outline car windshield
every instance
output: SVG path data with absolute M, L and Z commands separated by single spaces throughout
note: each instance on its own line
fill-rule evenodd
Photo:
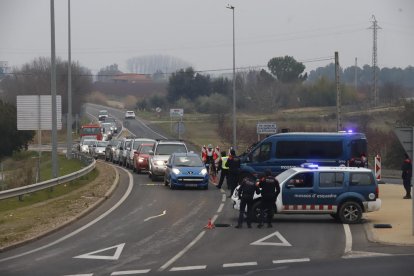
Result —
M 182 144 L 161 144 L 157 147 L 155 155 L 170 155 L 173 153 L 187 153 L 187 151 L 186 147 Z
M 143 147 L 142 145 L 139 152 L 141 153 L 148 154 L 151 149 L 152 149 L 153 145 L 144 145 Z
M 101 141 L 103 142 L 99 142 L 97 143 L 97 147 L 105 147 L 109 144 L 108 143 L 107 141 Z
M 202 160 L 197 156 L 176 156 L 174 160 L 174 166 L 187 167 L 202 167 L 203 165 Z
M 98 142 L 95 140 L 85 140 L 83 144 L 84 145 L 88 145 L 89 146 L 94 144 Z

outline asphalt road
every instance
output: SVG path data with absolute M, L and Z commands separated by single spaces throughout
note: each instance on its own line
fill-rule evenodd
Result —
M 171 190 L 160 181 L 152 182 L 146 174 L 138 175 L 119 167 L 120 174 L 120 184 L 114 195 L 100 207 L 75 223 L 42 239 L 5 252 L 0 253 L 0 275 L 138 275 L 142 274 L 183 275 L 288 275 L 364 275 L 368 274 L 385 275 L 414 275 L 414 248 L 391 246 L 371 243 L 367 241 L 363 224 L 347 226 L 337 223 L 328 215 L 313 216 L 295 215 L 276 215 L 273 228 L 235 229 L 237 214 L 226 195 L 227 190 L 218 190 L 212 184 L 208 190 Z M 149 129 L 141 120 L 128 120 L 128 129 L 136 135 L 151 138 L 163 138 L 164 136 Z M 123 119 L 124 112 L 108 109 L 111 115 Z M 87 112 L 97 115 L 99 107 L 88 105 Z M 205 229 L 209 219 L 213 220 L 217 227 L 213 229 Z

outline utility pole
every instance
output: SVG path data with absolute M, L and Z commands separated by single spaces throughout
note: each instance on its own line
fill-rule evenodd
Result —
M 230 5 L 229 4 L 226 8 L 230 9 L 232 10 L 233 20 L 233 115 L 232 113 L 233 121 L 233 149 L 237 149 L 236 129 L 236 83 L 235 64 L 235 20 L 234 15 L 235 7 Z
M 340 91 L 339 72 L 339 56 L 338 52 L 335 52 L 335 69 L 336 89 L 336 93 L 337 113 L 337 131 L 341 131 L 342 130 L 341 113 L 341 95 Z
M 378 89 L 377 84 L 378 80 L 377 63 L 377 30 L 382 28 L 378 26 L 377 21 L 374 15 L 372 15 L 372 25 L 369 29 L 373 29 L 373 47 L 372 60 L 373 80 L 373 106 L 376 107 L 378 103 Z
M 357 71 L 357 67 L 358 69 L 357 64 L 357 56 L 355 59 L 355 73 L 354 71 L 355 75 L 354 80 L 355 91 L 357 91 L 357 81 L 358 83 L 357 79 L 358 79 L 357 73 L 358 75 Z

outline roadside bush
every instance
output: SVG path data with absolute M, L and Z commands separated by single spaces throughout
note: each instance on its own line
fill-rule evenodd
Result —
M 198 112 L 203 113 L 217 114 L 228 113 L 231 109 L 231 104 L 228 98 L 220 94 L 215 93 L 209 96 L 202 96 L 197 98 L 196 101 L 196 107 Z

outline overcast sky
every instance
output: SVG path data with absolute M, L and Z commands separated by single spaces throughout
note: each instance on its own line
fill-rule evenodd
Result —
M 333 57 L 335 50 L 339 52 L 340 63 L 342 67 L 353 66 L 357 57 L 359 66 L 372 63 L 373 34 L 370 28 L 373 14 L 381 28 L 378 32 L 378 66 L 383 67 L 406 67 L 414 64 L 414 0 L 219 0 L 71 0 L 72 40 L 72 61 L 76 61 L 96 73 L 101 68 L 117 62 L 121 70 L 127 70 L 126 63 L 127 58 L 154 54 L 171 55 L 189 62 L 196 70 L 206 70 L 232 68 L 232 11 L 226 8 L 227 4 L 235 6 L 236 52 L 236 67 L 266 65 L 271 58 L 288 55 L 305 64 L 307 71 L 326 65 L 332 61 L 308 62 L 319 58 Z M 40 56 L 50 57 L 50 0 L 0 0 L 0 61 L 7 61 L 10 67 L 20 66 Z M 67 60 L 67 0 L 55 0 L 56 48 L 57 56 Z

